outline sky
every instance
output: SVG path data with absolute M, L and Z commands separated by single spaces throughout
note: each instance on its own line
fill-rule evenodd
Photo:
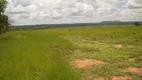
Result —
M 112 21 L 116 20 L 123 21 L 142 21 L 142 0 L 7 0 L 8 2 L 7 7 L 5 13 L 9 18 L 10 21 L 12 25 L 24 25 L 43 24 L 53 24 L 72 23 L 94 23 L 104 21 Z

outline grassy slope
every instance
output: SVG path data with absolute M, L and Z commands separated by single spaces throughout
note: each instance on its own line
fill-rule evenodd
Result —
M 128 73 L 122 72 L 118 69 L 130 67 L 141 67 L 142 65 L 141 60 L 142 62 L 142 27 L 126 26 L 105 26 L 101 27 L 94 27 L 72 28 L 64 28 L 44 30 L 27 31 L 23 31 L 11 32 L 1 35 L 0 36 L 0 71 L 1 71 L 0 75 L 0 79 L 5 80 L 79 80 L 80 76 L 78 70 L 80 71 L 83 76 L 95 74 L 96 76 L 94 77 L 106 77 L 115 76 L 128 75 L 133 77 L 138 80 L 142 78 L 142 76 L 132 73 Z M 71 61 L 77 58 L 85 59 L 88 58 L 102 60 L 106 62 L 108 64 L 93 66 L 93 67 L 88 73 L 84 73 L 84 69 L 80 69 L 76 70 L 69 65 L 70 61 Z M 114 47 L 113 44 L 120 44 L 124 46 L 124 47 L 119 49 Z M 131 62 L 128 60 L 131 59 L 136 57 L 136 60 Z M 128 46 L 133 46 L 131 47 L 126 47 Z M 91 42 L 91 41 L 95 41 L 96 42 Z
M 142 79 L 142 75 L 138 75 L 130 72 L 123 72 L 120 70 L 125 68 L 132 67 L 138 67 L 136 68 L 142 67 L 142 27 L 126 26 L 103 26 L 105 27 L 100 27 L 80 28 L 72 29 L 69 34 L 65 36 L 65 39 L 67 39 L 71 41 L 76 47 L 75 51 L 74 49 L 74 54 L 72 57 L 72 59 L 80 58 L 81 59 L 93 59 L 102 60 L 106 62 L 106 64 L 104 65 L 97 65 L 92 67 L 94 68 L 90 69 L 86 74 L 86 69 L 80 69 L 83 75 L 84 76 L 88 76 L 95 75 L 94 78 L 101 77 L 105 77 L 109 79 L 109 77 L 114 76 L 130 76 L 136 79 L 136 80 L 140 80 Z M 117 48 L 114 46 L 118 44 L 123 46 L 121 48 Z M 135 61 L 131 61 L 128 59 L 135 59 Z
M 68 62 L 65 61 L 64 55 L 71 53 L 67 50 L 71 48 L 71 43 L 57 36 L 58 34 L 53 30 L 40 30 L 38 31 L 25 31 L 11 32 L 1 35 L 0 36 L 0 80 L 79 80 L 79 76 L 77 72 L 73 71 L 75 70 L 69 66 Z M 66 50 L 67 51 L 62 51 L 62 50 Z

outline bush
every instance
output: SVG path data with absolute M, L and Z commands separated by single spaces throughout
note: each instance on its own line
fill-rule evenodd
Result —
M 141 25 L 137 22 L 135 22 L 135 26 L 139 26 Z

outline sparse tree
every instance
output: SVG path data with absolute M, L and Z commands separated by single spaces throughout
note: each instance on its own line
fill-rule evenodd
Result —
M 135 26 L 139 26 L 141 25 L 137 22 L 135 22 Z
M 5 0 L 0 0 L 0 34 L 7 31 L 9 27 L 8 17 L 7 17 L 4 13 L 6 7 L 7 1 Z

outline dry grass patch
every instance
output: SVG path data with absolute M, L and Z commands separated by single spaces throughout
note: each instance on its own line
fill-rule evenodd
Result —
M 131 59 L 128 60 L 130 61 L 135 61 L 137 59 L 133 58 Z
M 126 45 L 118 44 L 114 44 L 116 45 L 112 45 L 116 48 L 123 48 L 121 47 L 133 48 L 135 46 L 131 45 Z
M 93 80 L 110 80 L 108 78 L 100 77 L 92 79 Z
M 100 77 L 94 78 L 94 76 L 90 75 L 92 76 L 89 76 L 87 80 L 136 80 L 131 77 L 129 76 L 120 76 L 108 77 Z
M 11 36 L 9 37 L 13 38 L 25 38 L 27 36 L 20 34 Z
M 91 75 L 87 77 L 87 80 L 90 80 L 94 78 L 94 75 Z
M 133 48 L 135 46 L 131 45 L 127 45 L 128 48 Z
M 26 36 L 20 34 L 18 35 L 6 36 L 0 37 L 0 39 L 4 39 L 13 38 L 25 38 Z
M 107 43 L 105 43 L 93 40 L 89 40 L 86 42 L 94 43 L 105 44 Z
M 102 76 L 98 77 L 97 78 L 94 74 L 89 76 L 84 80 L 109 80 L 109 78 L 101 77 Z
M 83 60 L 79 59 L 77 59 L 73 61 L 73 65 L 74 65 L 78 68 L 90 67 L 91 66 L 95 65 L 104 64 L 104 62 L 99 60 L 91 59 L 87 59 Z
M 134 80 L 132 77 L 128 76 L 116 76 L 112 77 L 112 80 Z
M 87 41 L 90 42 L 96 42 L 98 41 L 92 40 Z
M 122 48 L 123 45 L 119 44 L 115 44 L 117 45 L 114 45 L 114 47 L 118 48 Z

